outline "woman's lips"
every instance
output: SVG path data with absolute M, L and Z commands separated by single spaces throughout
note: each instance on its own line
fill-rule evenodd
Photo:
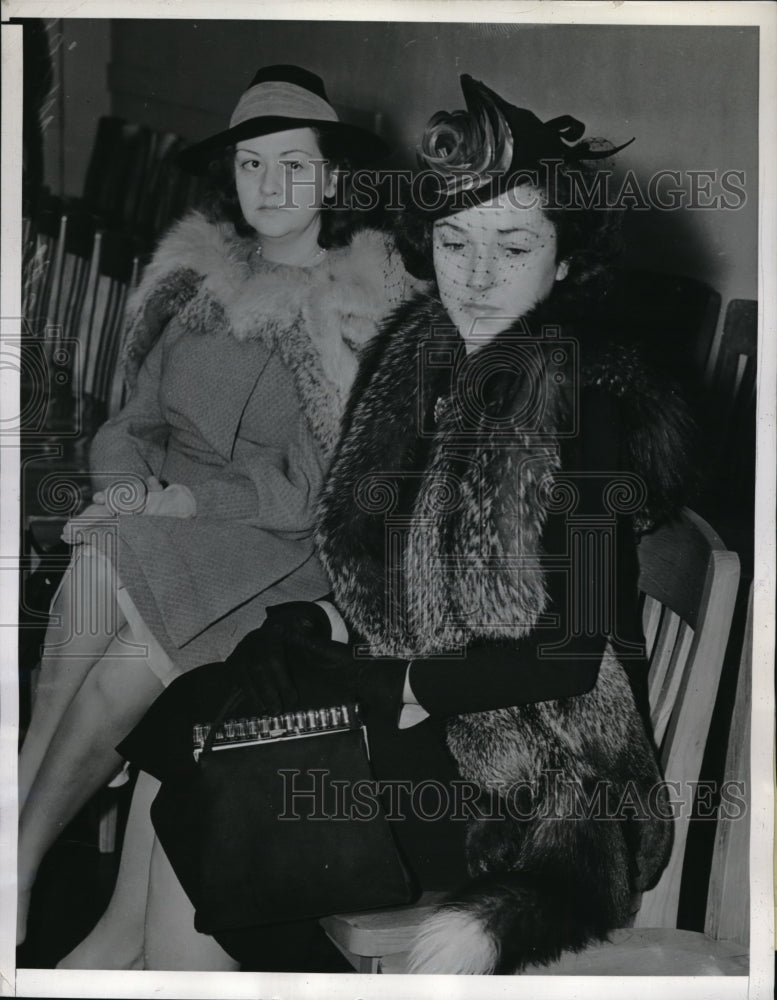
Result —
M 494 315 L 495 314 L 501 314 L 505 311 L 502 307 L 476 302 L 467 302 L 463 304 L 463 308 L 467 311 L 473 313 L 478 313 Z

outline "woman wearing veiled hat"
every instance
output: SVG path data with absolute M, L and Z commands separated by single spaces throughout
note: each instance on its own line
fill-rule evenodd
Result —
M 89 453 L 95 503 L 65 529 L 75 557 L 53 604 L 30 727 L 20 756 L 19 941 L 24 938 L 28 900 L 40 861 L 64 825 L 123 764 L 113 748 L 172 679 L 203 661 L 223 659 L 271 603 L 290 598 L 314 598 L 327 586 L 313 547 L 313 506 L 335 444 L 359 349 L 374 335 L 379 319 L 403 298 L 412 282 L 386 237 L 341 210 L 347 167 L 372 162 L 386 150 L 376 135 L 340 122 L 317 75 L 293 66 L 271 66 L 259 72 L 236 106 L 228 129 L 187 150 L 181 158 L 185 169 L 212 174 L 218 194 L 208 211 L 189 214 L 162 239 L 129 306 L 125 367 L 132 394 L 125 408 L 98 431 Z
M 249 671 L 253 698 L 270 716 L 320 704 L 359 702 L 366 720 L 372 764 L 379 784 L 405 794 L 388 818 L 420 889 L 450 890 L 449 900 L 421 925 L 409 968 L 418 973 L 512 973 L 546 961 L 628 923 L 635 894 L 655 883 L 667 859 L 672 830 L 648 721 L 645 650 L 638 605 L 637 535 L 677 509 L 688 459 L 686 410 L 672 389 L 643 367 L 634 349 L 602 340 L 586 322 L 586 303 L 605 259 L 613 220 L 604 207 L 585 203 L 595 160 L 618 151 L 582 140 L 583 126 L 571 117 L 542 122 L 465 75 L 466 111 L 436 114 L 425 131 L 421 153 L 423 172 L 407 228 L 415 233 L 410 258 L 436 280 L 437 292 L 416 297 L 392 316 L 366 353 L 349 404 L 344 430 L 320 500 L 317 547 L 334 592 L 329 603 L 292 602 L 268 609 L 266 624 L 243 639 L 227 662 L 192 671 L 169 688 L 123 744 L 124 753 L 164 782 L 154 811 L 156 830 L 171 859 L 196 821 L 188 795 L 176 795 L 187 769 L 194 774 L 189 739 L 192 722 L 212 718 L 213 705 Z M 177 739 L 181 752 L 176 763 L 167 752 Z

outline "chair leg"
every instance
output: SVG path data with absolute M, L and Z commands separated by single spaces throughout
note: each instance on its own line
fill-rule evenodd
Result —
M 103 789 L 100 795 L 100 800 L 98 808 L 99 815 L 98 838 L 98 848 L 100 854 L 110 854 L 114 852 L 116 845 L 116 839 L 118 816 L 118 805 L 115 794 L 109 789 Z

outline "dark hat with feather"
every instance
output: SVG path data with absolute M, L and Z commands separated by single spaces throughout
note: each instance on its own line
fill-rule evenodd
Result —
M 432 116 L 425 130 L 418 156 L 422 171 L 416 186 L 415 209 L 427 217 L 440 218 L 482 203 L 511 188 L 531 180 L 542 165 L 561 162 L 566 165 L 609 157 L 628 146 L 634 139 L 619 146 L 582 139 L 586 126 L 578 120 L 566 114 L 543 123 L 531 110 L 513 106 L 484 84 L 464 73 L 460 79 L 467 110 L 441 111 Z

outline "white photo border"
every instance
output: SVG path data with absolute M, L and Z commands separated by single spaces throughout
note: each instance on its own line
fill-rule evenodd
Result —
M 777 50 L 777 7 L 770 3 L 589 3 L 585 2 L 499 3 L 488 0 L 372 0 L 368 3 L 345 0 L 302 0 L 285 4 L 240 0 L 80 0 L 76 3 L 35 0 L 2 0 L 2 265 L 0 270 L 1 338 L 18 338 L 20 313 L 21 28 L 7 23 L 11 17 L 82 18 L 412 21 L 463 21 L 560 24 L 645 25 L 757 25 L 760 29 L 759 163 L 759 323 L 757 492 L 755 530 L 757 558 L 754 585 L 755 639 L 753 669 L 751 832 L 751 969 L 749 978 L 676 978 L 498 977 L 469 981 L 464 977 L 341 976 L 239 973 L 84 972 L 15 969 L 11 931 L 15 905 L 16 811 L 15 807 L 17 710 L 15 639 L 1 633 L 0 732 L 0 994 L 43 997 L 279 997 L 283 998 L 426 997 L 557 997 L 652 996 L 656 990 L 668 997 L 772 997 L 774 960 L 774 766 L 775 438 L 777 390 L 776 271 L 770 262 L 777 260 L 777 83 L 773 71 Z M 18 449 L 4 447 L 0 456 L 0 565 L 13 569 L 19 530 L 18 489 Z M 0 364 L 0 421 L 20 408 L 13 365 Z M 0 572 L 0 621 L 15 621 L 17 597 L 13 572 Z

